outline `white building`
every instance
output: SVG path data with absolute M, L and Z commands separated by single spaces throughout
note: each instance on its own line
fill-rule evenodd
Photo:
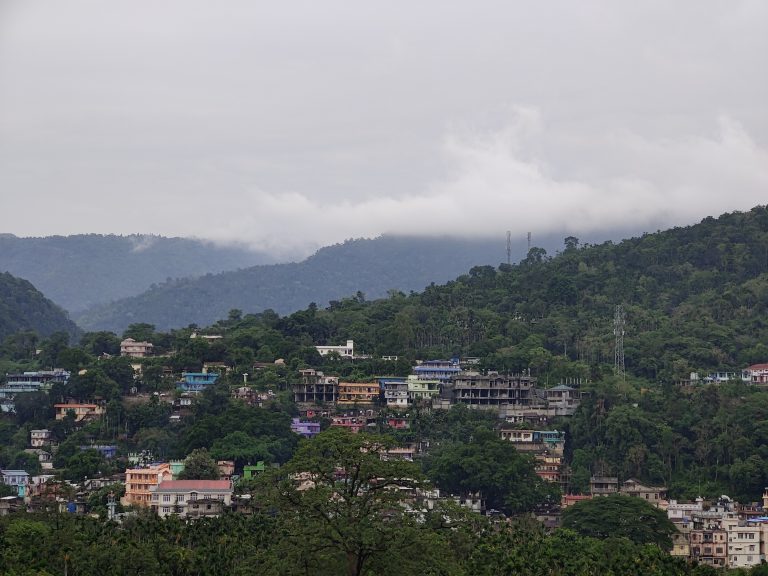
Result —
M 230 507 L 233 490 L 231 482 L 227 480 L 166 480 L 154 487 L 150 487 L 152 509 L 162 517 L 174 514 L 184 517 L 218 516 L 222 514 L 225 508 Z
M 349 358 L 354 358 L 354 340 L 347 340 L 346 345 L 315 346 L 318 352 L 321 356 L 325 356 L 332 352 L 338 353 L 340 357 Z

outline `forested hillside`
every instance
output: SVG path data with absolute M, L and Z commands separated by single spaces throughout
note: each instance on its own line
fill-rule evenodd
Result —
M 0 342 L 8 336 L 21 331 L 33 331 L 42 336 L 47 336 L 55 332 L 65 332 L 72 336 L 79 334 L 78 328 L 67 316 L 65 312 L 49 300 L 28 281 L 20 278 L 15 277 L 8 273 L 0 273 Z
M 269 255 L 234 247 L 219 247 L 207 242 L 190 239 L 140 235 L 122 236 L 96 234 L 34 238 L 22 238 L 7 234 L 0 234 L 0 270 L 28 279 L 57 304 L 73 313 L 93 305 L 141 293 L 155 283 L 164 282 L 170 278 L 180 278 L 236 269 L 275 261 Z
M 383 297 L 392 289 L 406 291 L 421 290 L 431 282 L 444 282 L 464 272 L 476 264 L 496 264 L 506 259 L 504 237 L 494 240 L 470 240 L 454 238 L 385 237 L 373 239 L 359 239 L 324 248 L 302 262 L 261 266 L 193 279 L 174 280 L 155 287 L 141 295 L 94 308 L 75 316 L 79 324 L 87 329 L 121 330 L 133 322 L 149 322 L 162 329 L 185 326 L 191 323 L 205 325 L 225 316 L 229 310 L 235 308 L 250 312 L 259 312 L 270 308 L 284 315 L 305 307 L 312 302 L 324 307 L 329 301 L 360 293 L 371 299 Z M 515 258 L 522 249 L 516 246 Z

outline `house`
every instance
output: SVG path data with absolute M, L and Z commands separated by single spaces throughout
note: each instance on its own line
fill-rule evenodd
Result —
M 353 416 L 346 415 L 342 416 L 336 416 L 332 417 L 331 427 L 340 427 L 348 429 L 354 433 L 358 432 L 366 427 L 368 423 L 368 418 L 364 416 Z
M 679 502 L 676 500 L 670 500 L 667 505 L 667 516 L 672 522 L 677 524 L 690 522 L 693 514 L 699 512 L 703 511 L 703 500 L 700 496 L 695 502 Z
M 46 445 L 50 443 L 51 437 L 51 431 L 46 429 L 34 429 L 30 431 L 30 444 L 32 448 L 39 448 Z
M 421 361 L 414 367 L 413 371 L 418 379 L 427 380 L 436 380 L 443 384 L 449 384 L 453 377 L 461 372 L 460 364 L 456 359 L 450 360 L 433 360 Z
M 503 428 L 499 431 L 501 439 L 513 442 L 518 450 L 528 452 L 541 453 L 545 453 L 559 456 L 563 455 L 565 443 L 565 433 L 557 430 L 524 430 Z
M 713 528 L 709 529 L 697 529 L 691 530 L 689 537 L 690 558 L 699 563 L 718 568 L 726 567 L 727 563 L 728 545 L 726 531 L 718 528 Z
M 320 422 L 303 421 L 298 418 L 292 418 L 291 426 L 291 430 L 295 433 L 299 434 L 307 438 L 313 437 L 320 433 Z
M 753 385 L 768 386 L 768 363 L 763 363 L 759 364 L 755 364 L 748 367 L 745 371 L 750 381 Z
M 646 486 L 634 479 L 627 479 L 622 485 L 620 489 L 620 494 L 631 496 L 638 497 L 658 508 L 661 507 L 666 507 L 666 488 L 662 487 L 652 487 Z
M 590 481 L 590 494 L 593 496 L 606 496 L 618 493 L 619 489 L 618 477 L 591 476 Z
M 761 554 L 761 527 L 755 524 L 750 525 L 743 523 L 738 523 L 734 522 L 724 526 L 727 533 L 727 544 L 728 566 L 731 569 L 742 568 L 748 568 L 760 564 L 762 559 Z
M 185 372 L 182 375 L 182 380 L 177 383 L 177 389 L 183 392 L 198 393 L 202 392 L 208 387 L 216 383 L 219 377 L 219 374 L 215 372 L 208 373 L 204 372 L 197 373 Z
M 170 463 L 159 463 L 140 468 L 127 469 L 125 473 L 125 495 L 121 500 L 122 505 L 132 505 L 146 507 L 151 505 L 152 488 L 165 481 L 170 481 L 173 476 Z
M 407 387 L 408 399 L 411 404 L 416 404 L 429 401 L 438 396 L 440 393 L 441 381 L 434 379 L 432 380 L 420 378 L 414 375 L 409 375 L 407 379 Z
M 354 340 L 347 340 L 345 345 L 325 345 L 315 346 L 316 349 L 321 356 L 325 356 L 331 353 L 336 353 L 343 358 L 347 358 L 351 359 L 354 358 Z
M 151 488 L 151 507 L 160 517 L 164 517 L 175 514 L 183 518 L 191 518 L 219 516 L 230 506 L 233 492 L 232 485 L 229 480 L 166 480 Z
M 24 503 L 22 499 L 17 496 L 7 496 L 3 497 L 0 497 L 0 516 L 5 516 L 24 509 Z
M 338 398 L 338 377 L 332 376 L 325 376 L 323 372 L 312 369 L 299 370 L 301 381 L 292 386 L 294 397 L 294 401 L 299 404 L 305 403 L 318 404 L 335 403 Z
M 4 485 L 18 489 L 17 490 L 17 494 L 20 498 L 26 496 L 27 487 L 29 484 L 29 474 L 23 470 L 0 470 L 0 480 Z
M 338 387 L 338 397 L 337 404 L 340 406 L 362 404 L 373 404 L 379 399 L 380 393 L 380 386 L 376 383 L 361 383 L 339 382 Z
M 87 420 L 92 420 L 100 418 L 105 412 L 104 407 L 96 404 L 86 403 L 66 403 L 62 404 L 54 404 L 55 414 L 55 420 L 64 420 L 71 411 L 74 415 L 76 423 Z
M 569 416 L 573 415 L 580 404 L 581 400 L 581 392 L 573 387 L 562 384 L 546 389 L 545 394 L 548 408 L 553 409 L 555 416 Z
M 235 470 L 235 464 L 233 460 L 218 460 L 216 463 L 219 470 L 220 479 L 230 481 L 233 474 Z
M 126 356 L 134 358 L 143 358 L 152 355 L 153 344 L 145 341 L 137 341 L 132 338 L 127 338 L 121 342 L 120 346 L 121 356 Z
M 404 409 L 408 408 L 409 402 L 408 384 L 404 378 L 399 378 L 394 377 L 390 378 L 383 378 L 379 380 L 379 384 L 384 393 L 384 398 L 387 408 L 396 409 Z
M 0 385 L 0 409 L 4 412 L 15 412 L 15 405 L 13 400 L 16 394 L 30 392 L 47 391 L 56 383 L 67 384 L 70 373 L 61 369 L 55 369 L 48 371 L 32 371 L 20 373 L 7 373 L 4 384 Z

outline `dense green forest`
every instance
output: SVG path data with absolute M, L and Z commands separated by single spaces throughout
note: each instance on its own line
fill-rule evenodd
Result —
M 150 322 L 162 330 L 194 324 L 207 325 L 226 315 L 230 309 L 240 309 L 246 312 L 259 312 L 270 309 L 284 315 L 304 308 L 313 302 L 324 308 L 330 301 L 361 293 L 369 299 L 383 298 L 391 290 L 403 291 L 420 290 L 431 283 L 440 283 L 452 279 L 478 264 L 496 264 L 506 260 L 504 238 L 482 239 L 407 237 L 384 236 L 374 239 L 358 239 L 323 248 L 303 262 L 262 266 L 191 279 L 178 279 L 161 284 L 140 295 L 95 307 L 76 315 L 75 319 L 84 329 L 121 331 L 134 322 Z M 514 244 L 511 256 L 514 262 L 525 257 L 522 238 Z M 549 236 L 542 241 L 555 244 Z
M 54 332 L 61 331 L 73 336 L 79 335 L 80 331 L 63 310 L 50 301 L 29 282 L 23 279 L 15 277 L 8 273 L 0 273 L 0 341 L 11 335 L 24 331 L 31 331 L 42 336 L 48 336 Z
M 240 247 L 221 247 L 208 242 L 191 239 L 144 235 L 115 236 L 97 234 L 22 238 L 9 234 L 0 234 L 0 271 L 6 271 L 30 281 L 49 298 L 72 314 L 98 304 L 141 293 L 154 284 L 173 278 L 189 277 L 241 268 L 276 261 L 269 254 L 256 252 Z

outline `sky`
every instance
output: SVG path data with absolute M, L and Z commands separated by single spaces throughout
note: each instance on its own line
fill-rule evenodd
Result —
M 761 0 L 690 0 L 406 1 L 110 0 L 0 0 L 0 232 L 26 236 L 87 233 L 148 233 L 235 242 L 281 254 L 304 254 L 322 245 L 387 233 L 493 236 L 535 234 L 596 234 L 618 230 L 656 230 L 768 202 L 768 2 Z

